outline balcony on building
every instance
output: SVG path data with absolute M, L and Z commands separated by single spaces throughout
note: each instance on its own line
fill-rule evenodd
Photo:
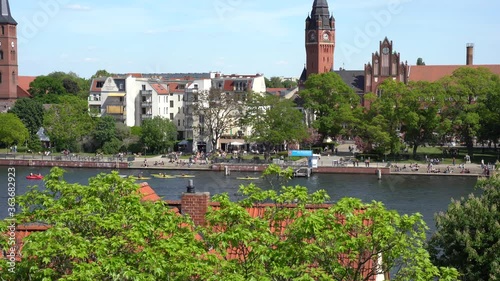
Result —
M 143 107 L 151 107 L 152 105 L 152 97 L 142 96 L 141 105 Z
M 152 96 L 152 90 L 141 90 L 140 93 L 141 96 Z
M 98 105 L 102 104 L 101 95 L 99 94 L 90 94 L 88 98 L 88 101 L 89 105 Z

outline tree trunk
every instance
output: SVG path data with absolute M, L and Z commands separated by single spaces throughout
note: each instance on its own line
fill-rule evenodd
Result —
M 419 146 L 417 142 L 414 142 L 413 145 L 413 158 L 416 159 L 418 146 Z

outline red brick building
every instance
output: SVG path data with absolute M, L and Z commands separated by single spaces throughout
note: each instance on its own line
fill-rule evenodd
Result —
M 305 25 L 305 37 L 306 59 L 306 65 L 299 80 L 302 82 L 306 81 L 308 75 L 328 72 L 332 71 L 334 64 L 335 34 L 335 20 L 332 14 L 330 16 L 327 0 L 314 0 L 310 15 L 306 18 Z
M 17 83 L 18 71 L 17 48 L 17 23 L 12 16 L 10 10 L 10 5 L 8 0 L 0 0 L 0 77 L 0 111 L 6 111 L 11 104 L 17 99 L 18 95 Z

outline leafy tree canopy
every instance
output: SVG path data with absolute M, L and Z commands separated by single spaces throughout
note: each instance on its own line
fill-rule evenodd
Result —
M 361 112 L 359 96 L 355 94 L 352 88 L 345 84 L 339 75 L 333 72 L 310 75 L 305 83 L 305 90 L 301 91 L 300 96 L 305 100 L 305 107 L 313 111 L 316 116 L 313 126 L 317 129 L 319 133 L 325 137 L 347 136 L 351 136 L 355 133 L 353 131 L 359 121 Z
M 0 124 L 2 124 L 0 127 L 0 143 L 6 146 L 14 145 L 20 145 L 24 143 L 29 137 L 29 132 L 23 123 L 19 118 L 19 117 L 12 113 L 0 113 Z
M 79 151 L 80 147 L 79 143 L 83 137 L 89 135 L 94 126 L 94 121 L 88 113 L 87 101 L 74 96 L 64 96 L 59 98 L 61 103 L 52 105 L 50 109 L 46 113 L 44 117 L 44 126 L 48 134 L 55 146 L 57 150 L 67 149 L 74 151 Z
M 475 280 L 479 281 L 496 280 L 500 277 L 500 223 L 499 216 L 500 188 L 500 177 L 497 175 L 487 180 L 483 179 L 478 182 L 477 186 L 483 193 L 479 196 L 471 195 L 467 198 L 452 201 L 446 212 L 436 214 L 436 223 L 437 231 L 431 239 L 428 247 L 433 259 L 438 265 L 455 267 L 462 275 L 464 280 Z
M 62 169 L 53 168 L 50 174 L 45 177 L 45 188 L 31 187 L 27 193 L 16 198 L 21 211 L 16 218 L 18 223 L 44 223 L 50 226 L 48 230 L 30 234 L 24 241 L 22 252 L 23 259 L 16 264 L 16 269 L 14 275 L 5 270 L 0 275 L 5 280 L 152 280 L 196 280 L 195 276 L 203 277 L 204 263 L 202 257 L 203 250 L 195 239 L 195 234 L 190 227 L 191 223 L 183 216 L 177 214 L 171 210 L 162 202 L 142 201 L 138 190 L 139 186 L 130 179 L 122 179 L 117 172 L 102 174 L 90 179 L 87 186 L 65 182 Z M 0 268 L 6 268 L 6 259 L 1 259 Z M 1 242 L 4 249 L 6 237 L 2 236 Z M 5 221 L 0 221 L 1 229 L 5 229 Z
M 279 97 L 272 95 L 262 96 L 258 94 L 252 95 L 247 104 L 246 115 L 243 122 L 252 127 L 252 132 L 250 140 L 270 145 L 279 145 L 285 143 L 290 143 L 299 142 L 307 136 L 307 128 L 303 121 L 303 114 L 295 108 L 297 106 L 290 100 L 284 100 Z
M 44 111 L 43 105 L 38 101 L 33 99 L 27 98 L 23 98 L 17 100 L 14 105 L 9 111 L 19 117 L 28 130 L 31 135 L 35 135 L 43 123 L 43 119 Z
M 72 72 L 67 73 L 61 72 L 54 72 L 48 75 L 38 76 L 30 85 L 29 93 L 36 99 L 43 103 L 48 104 L 60 103 L 59 96 L 72 95 L 80 97 L 82 99 L 86 99 L 88 96 L 88 92 L 90 85 L 90 81 L 80 77 Z
M 177 129 L 175 125 L 168 119 L 159 117 L 155 117 L 155 118 L 143 121 L 141 135 L 141 140 L 144 145 L 150 150 L 156 153 L 165 153 L 171 148 L 172 148 L 177 138 Z

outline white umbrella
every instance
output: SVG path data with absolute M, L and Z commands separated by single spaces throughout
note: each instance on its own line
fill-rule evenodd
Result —
M 229 144 L 237 146 L 243 145 L 243 143 L 239 142 L 232 142 Z

